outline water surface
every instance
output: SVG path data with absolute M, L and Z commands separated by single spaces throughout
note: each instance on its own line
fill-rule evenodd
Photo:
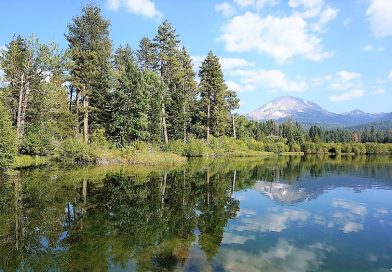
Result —
M 53 167 L 20 171 L 11 176 L 0 177 L 0 270 L 7 271 L 257 271 L 392 271 L 392 158 L 383 156 L 376 157 L 280 157 L 266 159 L 194 160 L 184 167 L 173 169 L 157 169 L 109 167 L 92 167 L 68 169 Z

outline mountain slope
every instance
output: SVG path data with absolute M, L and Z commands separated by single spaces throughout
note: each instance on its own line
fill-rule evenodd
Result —
M 302 123 L 311 124 L 333 125 L 338 126 L 352 126 L 377 121 L 388 115 L 384 113 L 371 114 L 356 110 L 347 113 L 339 114 L 329 112 L 313 102 L 290 96 L 283 96 L 273 100 L 246 115 L 250 119 L 259 121 L 272 119 L 278 121 L 284 121 L 291 118 Z

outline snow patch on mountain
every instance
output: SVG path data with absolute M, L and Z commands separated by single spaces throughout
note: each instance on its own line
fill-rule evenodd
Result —
M 284 121 L 290 118 L 303 123 L 339 125 L 341 126 L 363 124 L 376 121 L 387 115 L 384 113 L 370 114 L 357 109 L 347 113 L 339 114 L 330 112 L 322 108 L 314 102 L 290 96 L 282 96 L 269 102 L 246 115 L 249 119 L 261 121 L 270 119 L 280 121 Z

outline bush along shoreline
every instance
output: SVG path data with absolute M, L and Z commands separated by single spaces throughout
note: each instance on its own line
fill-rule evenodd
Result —
M 18 155 L 10 168 L 21 168 L 47 165 L 53 163 L 60 163 L 66 165 L 84 165 L 88 164 L 105 165 L 129 165 L 164 166 L 182 165 L 187 162 L 187 158 L 198 157 L 208 158 L 229 157 L 247 158 L 254 157 L 267 157 L 281 155 L 299 156 L 311 154 L 352 155 L 392 154 L 392 144 L 368 143 L 321 143 L 305 142 L 303 146 L 291 148 L 283 142 L 277 142 L 271 141 L 263 142 L 252 139 L 244 140 L 237 140 L 224 136 L 219 138 L 211 137 L 209 143 L 202 139 L 191 138 L 186 142 L 179 140 L 174 140 L 163 146 L 139 141 L 134 142 L 125 148 L 119 148 L 112 146 L 106 141 L 88 144 L 84 143 L 82 139 L 75 138 L 64 141 L 60 145 L 51 155 L 44 156 Z

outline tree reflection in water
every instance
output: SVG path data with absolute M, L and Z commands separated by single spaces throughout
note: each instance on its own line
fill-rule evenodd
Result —
M 266 159 L 223 160 L 217 159 L 212 161 L 194 160 L 182 169 L 85 168 L 69 169 L 58 168 L 27 170 L 0 177 L 0 269 L 7 271 L 23 270 L 44 271 L 50 270 L 67 271 L 107 271 L 115 267 L 143 271 L 165 270 L 170 271 L 185 267 L 191 251 L 199 246 L 208 261 L 212 261 L 221 247 L 226 225 L 238 215 L 240 201 L 234 198 L 234 192 L 252 188 L 261 181 L 268 185 L 284 182 L 288 186 L 296 186 L 298 180 L 305 175 L 315 177 L 326 175 L 332 171 L 342 174 L 358 171 L 362 174 L 384 180 L 391 175 L 391 159 L 387 157 L 369 157 L 329 158 L 277 157 Z M 316 183 L 309 187 L 314 197 L 322 193 L 323 189 Z

